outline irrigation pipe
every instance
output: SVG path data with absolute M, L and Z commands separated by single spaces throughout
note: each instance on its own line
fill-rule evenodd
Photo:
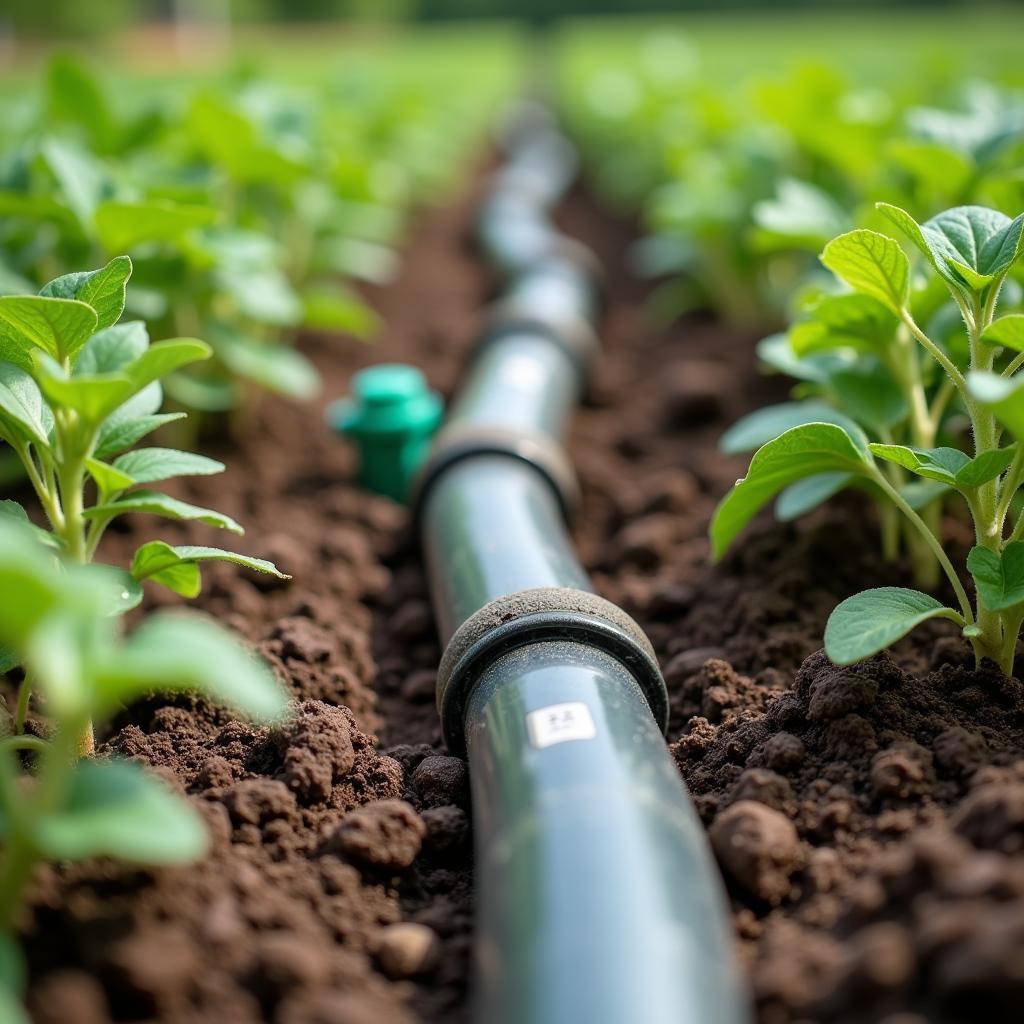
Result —
M 566 520 L 576 502 L 576 479 L 562 445 L 566 427 L 597 354 L 598 274 L 593 257 L 554 229 L 549 216 L 575 176 L 573 150 L 542 111 L 532 110 L 509 139 L 506 159 L 480 212 L 481 248 L 505 280 L 504 294 L 478 344 L 464 384 L 420 477 L 417 500 L 419 525 L 444 652 L 438 679 L 438 702 L 446 743 L 469 760 L 476 841 L 477 940 L 474 1018 L 481 1024 L 735 1024 L 749 1020 L 746 1001 L 735 970 L 722 889 L 702 828 L 663 740 L 668 711 L 667 692 L 649 641 L 629 615 L 594 593 L 568 537 Z

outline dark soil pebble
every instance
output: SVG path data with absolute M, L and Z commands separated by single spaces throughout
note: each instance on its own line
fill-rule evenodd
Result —
M 894 652 L 852 669 L 835 669 L 817 651 L 830 607 L 864 585 L 909 585 L 901 569 L 880 564 L 866 506 L 846 498 L 795 526 L 760 520 L 722 566 L 710 567 L 705 529 L 715 502 L 745 467 L 717 453 L 716 440 L 733 416 L 785 395 L 785 384 L 755 372 L 752 335 L 737 334 L 695 317 L 669 330 L 653 326 L 623 263 L 631 235 L 577 195 L 564 212 L 565 225 L 605 259 L 611 290 L 603 356 L 589 404 L 574 421 L 573 454 L 585 492 L 575 540 L 600 592 L 632 613 L 649 633 L 665 668 L 672 698 L 671 747 L 711 834 L 729 886 L 740 950 L 762 1024 L 952 1024 L 1019 1021 L 1024 993 L 1024 697 L 1019 683 L 970 667 L 964 645 L 945 624 L 925 626 Z M 443 751 L 432 691 L 439 655 L 423 575 L 403 510 L 354 486 L 352 455 L 323 425 L 322 407 L 292 407 L 268 398 L 239 446 L 212 445 L 231 467 L 223 478 L 186 483 L 181 496 L 216 506 L 246 523 L 250 552 L 276 558 L 296 578 L 286 583 L 212 566 L 200 604 L 235 626 L 266 656 L 299 703 L 294 723 L 273 731 L 251 728 L 190 697 L 145 700 L 115 721 L 102 749 L 151 764 L 186 790 L 209 824 L 213 850 L 195 867 L 155 873 L 100 862 L 41 870 L 24 930 L 31 971 L 30 1009 L 37 1024 L 391 1024 L 465 1021 L 472 928 L 472 881 L 464 767 Z M 390 326 L 377 347 L 312 337 L 304 343 L 325 374 L 325 401 L 346 391 L 353 370 L 374 360 L 422 364 L 436 387 L 451 395 L 490 288 L 466 242 L 473 196 L 458 204 L 422 218 L 397 283 L 369 293 Z M 141 522 L 109 539 L 112 560 L 154 534 Z M 205 528 L 162 526 L 158 535 L 178 542 L 217 543 Z M 951 548 L 960 558 L 964 532 L 950 523 Z

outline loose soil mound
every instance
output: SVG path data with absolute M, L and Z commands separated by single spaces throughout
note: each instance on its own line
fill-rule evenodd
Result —
M 565 212 L 565 226 L 599 251 L 609 269 L 608 347 L 589 404 L 576 421 L 572 448 L 586 492 L 576 540 L 599 591 L 637 616 L 659 650 L 673 699 L 672 750 L 699 806 L 729 885 L 741 951 L 764 1023 L 886 1021 L 890 1024 L 1017 1020 L 1024 997 L 1024 699 L 1019 683 L 969 668 L 967 649 L 939 625 L 857 669 L 835 669 L 817 650 L 830 607 L 863 584 L 906 583 L 898 570 L 878 564 L 874 528 L 855 499 L 793 527 L 760 522 L 724 565 L 709 569 L 705 527 L 715 502 L 744 467 L 717 454 L 716 437 L 737 415 L 785 392 L 754 372 L 752 341 L 700 320 L 660 330 L 643 311 L 643 289 L 630 282 L 623 260 L 630 235 L 577 196 Z M 213 852 L 196 867 L 157 874 L 100 863 L 44 871 L 25 927 L 33 977 L 31 1008 L 36 1024 L 147 1022 L 166 1024 L 343 1024 L 465 1020 L 472 918 L 471 841 L 464 764 L 443 754 L 432 697 L 438 653 L 424 579 L 402 510 L 353 486 L 351 454 L 323 425 L 323 410 L 266 402 L 241 444 L 220 449 L 231 469 L 222 480 L 190 483 L 184 495 L 212 502 L 248 525 L 250 551 L 273 558 L 296 578 L 287 584 L 214 566 L 200 603 L 252 639 L 300 702 L 295 721 L 278 730 L 251 729 L 201 701 L 152 699 L 123 714 L 100 750 L 141 759 L 191 795 L 211 826 Z M 417 362 L 450 395 L 490 287 L 466 243 L 474 197 L 424 218 L 410 243 L 401 278 L 372 296 L 390 327 L 372 349 L 315 337 L 307 342 L 333 396 L 344 392 L 353 369 L 379 359 Z M 111 557 L 148 533 L 113 535 Z M 160 535 L 210 540 L 204 531 L 164 529 Z M 948 523 L 951 544 L 966 543 L 961 525 Z

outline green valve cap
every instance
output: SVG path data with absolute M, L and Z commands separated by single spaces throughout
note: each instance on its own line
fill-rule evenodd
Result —
M 412 366 L 400 364 L 382 364 L 359 371 L 352 380 L 352 396 L 332 403 L 328 410 L 328 420 L 335 429 L 352 439 L 359 452 L 359 480 L 366 488 L 401 502 L 408 500 L 413 479 L 428 453 L 432 437 L 442 420 L 443 404 L 440 395 L 429 388 L 421 371 Z

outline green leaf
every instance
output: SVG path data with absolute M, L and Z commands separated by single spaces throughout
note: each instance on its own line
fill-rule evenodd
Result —
M 84 149 L 66 140 L 48 137 L 40 144 L 40 152 L 64 196 L 68 207 L 74 215 L 82 229 L 88 232 L 91 228 L 95 212 L 105 187 L 105 173 L 100 163 Z
M 76 299 L 92 307 L 96 312 L 98 319 L 97 329 L 109 328 L 119 320 L 125 304 L 126 284 L 132 273 L 132 264 L 129 256 L 119 256 L 110 261 L 106 266 L 96 271 L 67 274 L 48 283 L 40 292 L 42 296 L 67 299 Z
M 998 375 L 984 371 L 971 371 L 967 377 L 968 392 L 974 399 L 993 412 L 1002 424 L 1006 427 L 1019 439 L 1024 439 L 1024 375 L 1019 374 L 1011 378 L 1004 378 Z
M 279 718 L 288 706 L 285 697 L 269 667 L 229 633 L 211 620 L 187 613 L 154 614 L 144 621 L 119 650 L 112 651 L 94 667 L 99 693 L 113 705 L 153 690 L 181 691 L 195 690 L 213 699 L 231 706 L 255 719 L 266 720 Z
M 213 475 L 224 471 L 225 467 L 223 463 L 195 453 L 163 448 L 144 448 L 131 451 L 117 458 L 113 464 L 114 468 L 131 479 L 132 483 L 149 483 L 163 480 L 178 476 L 201 475 Z
M 157 199 L 131 203 L 127 202 L 107 201 L 100 204 L 95 211 L 95 227 L 101 242 L 108 251 L 126 251 L 142 243 L 168 244 L 178 242 L 188 231 L 213 223 L 216 219 L 216 212 L 212 207 L 182 204 Z
M 128 321 L 110 326 L 94 334 L 78 354 L 74 367 L 75 374 L 92 374 L 117 372 L 141 356 L 150 347 L 149 334 L 143 321 Z
M 799 357 L 838 348 L 852 348 L 858 351 L 880 354 L 885 352 L 892 341 L 897 325 L 897 319 L 884 304 L 867 295 L 855 293 L 825 297 L 811 312 L 810 319 L 797 323 L 790 329 L 789 336 L 794 354 Z
M 48 436 L 52 420 L 49 410 L 44 406 L 42 394 L 32 375 L 20 367 L 10 363 L 0 363 L 0 412 L 5 425 L 13 424 L 22 438 L 45 448 L 49 447 Z
M 76 764 L 63 806 L 56 812 L 39 818 L 33 830 L 35 842 L 50 858 L 76 860 L 97 856 L 109 856 L 128 861 L 156 865 L 184 863 L 197 859 L 205 853 L 208 843 L 202 820 L 183 798 L 176 795 L 163 782 L 148 774 L 138 765 L 126 762 L 83 759 Z
M 780 494 L 775 505 L 775 517 L 781 522 L 790 522 L 808 513 L 854 482 L 857 478 L 850 473 L 823 473 L 800 480 L 786 488 Z
M 233 375 L 254 381 L 271 392 L 301 399 L 312 397 L 319 391 L 320 379 L 313 363 L 291 346 L 263 342 L 221 329 L 210 333 L 211 343 L 217 356 Z
M 987 609 L 994 611 L 1002 611 L 1024 602 L 1024 541 L 1011 541 L 1005 545 L 1001 554 L 980 546 L 974 546 L 968 554 L 967 567 L 975 581 L 977 590 Z
M 35 349 L 41 350 L 58 361 L 72 357 L 83 347 L 96 329 L 98 318 L 92 307 L 82 301 L 34 296 L 2 296 L 0 300 L 0 338 L 28 356 Z
M 89 458 L 86 462 L 87 469 L 97 484 L 102 494 L 110 495 L 125 490 L 137 482 L 129 475 L 120 471 L 116 468 L 95 458 Z
M 194 505 L 155 491 L 140 490 L 131 492 L 114 502 L 104 503 L 85 510 L 84 517 L 91 519 L 105 519 L 128 513 L 150 514 L 173 520 L 186 521 L 198 521 L 239 534 L 245 533 L 242 527 L 230 517 L 212 510 Z
M 887 648 L 922 622 L 935 618 L 946 618 L 962 626 L 964 621 L 959 613 L 926 594 L 905 588 L 885 587 L 865 591 L 846 599 L 835 608 L 828 620 L 824 639 L 826 654 L 836 665 L 851 665 Z
M 237 564 L 284 579 L 290 578 L 269 561 L 212 547 L 200 546 L 172 546 L 161 541 L 154 541 L 143 545 L 137 550 L 132 563 L 131 573 L 138 581 L 149 579 L 162 584 L 187 597 L 196 597 L 201 590 L 201 579 L 198 563 L 209 561 L 225 561 Z
M 871 444 L 870 449 L 874 455 L 904 467 L 922 478 L 939 482 L 958 489 L 975 487 L 1001 475 L 1011 463 L 1016 452 L 1016 445 L 986 452 L 973 459 L 960 450 L 946 447 L 927 449 L 899 445 Z
M 898 316 L 909 296 L 909 263 L 906 255 L 896 241 L 882 234 L 865 229 L 858 229 L 836 237 L 826 245 L 821 255 L 822 263 L 855 291 L 876 299 Z
M 936 481 L 920 479 L 907 482 L 899 488 L 899 493 L 913 510 L 919 511 L 927 507 L 950 491 L 950 486 Z
M 870 458 L 841 427 L 825 423 L 812 423 L 791 429 L 758 450 L 753 457 L 747 475 L 737 483 L 717 508 L 710 529 L 715 560 L 721 557 L 741 530 L 758 511 L 781 491 L 798 480 L 823 473 L 846 473 L 856 476 L 867 476 L 872 468 Z
M 72 409 L 91 425 L 98 424 L 114 409 L 128 399 L 133 391 L 132 383 L 125 374 L 104 374 L 68 376 L 58 362 L 44 354 L 37 352 L 34 359 L 37 372 L 36 376 L 47 401 L 53 406 Z
M 855 421 L 821 402 L 809 401 L 786 403 L 765 407 L 743 417 L 724 432 L 719 442 L 720 450 L 731 455 L 754 450 L 793 427 L 816 422 L 832 423 L 843 428 L 861 448 L 866 448 L 867 440 L 860 427 Z
M 303 324 L 308 328 L 344 332 L 360 339 L 368 338 L 380 325 L 379 316 L 354 292 L 347 289 L 319 286 L 307 290 L 303 295 Z
M 212 353 L 211 347 L 201 340 L 187 338 L 175 338 L 154 343 L 137 359 L 132 363 L 127 365 L 124 370 L 138 390 L 186 365 L 209 358 Z
M 1005 273 L 1020 255 L 1024 228 L 1024 214 L 1013 220 L 998 211 L 979 206 L 961 206 L 943 212 L 920 225 L 903 209 L 881 202 L 876 207 L 901 228 L 928 259 L 941 276 L 960 291 L 977 292 L 983 290 L 996 278 Z
M 28 531 L 44 546 L 59 549 L 61 544 L 57 537 L 49 531 L 35 525 L 31 520 L 26 509 L 15 500 L 0 500 L 0 521 L 11 523 Z
M 130 447 L 147 435 L 165 424 L 187 418 L 185 413 L 173 413 L 146 415 L 136 417 L 120 418 L 120 409 L 113 417 L 105 421 L 101 428 L 95 452 L 97 458 L 105 459 Z
M 1024 314 L 1010 314 L 993 321 L 982 333 L 981 340 L 989 344 L 1001 346 L 1018 351 L 1024 351 Z
M 843 209 L 827 192 L 807 182 L 790 178 L 784 178 L 778 182 L 776 197 L 754 203 L 752 217 L 759 230 L 754 241 L 761 251 L 770 251 L 788 246 L 814 250 L 824 244 L 849 224 Z
M 46 97 L 49 116 L 59 122 L 69 122 L 79 125 L 85 132 L 93 147 L 104 150 L 112 137 L 114 122 L 110 106 L 95 76 L 88 67 L 70 54 L 60 53 L 53 58 L 48 68 L 46 82 Z
M 908 406 L 902 389 L 889 372 L 882 366 L 872 361 L 872 365 L 860 364 L 843 370 L 839 370 L 830 375 L 827 386 L 835 394 L 838 405 L 864 426 L 883 434 L 889 429 L 905 420 L 908 413 Z

